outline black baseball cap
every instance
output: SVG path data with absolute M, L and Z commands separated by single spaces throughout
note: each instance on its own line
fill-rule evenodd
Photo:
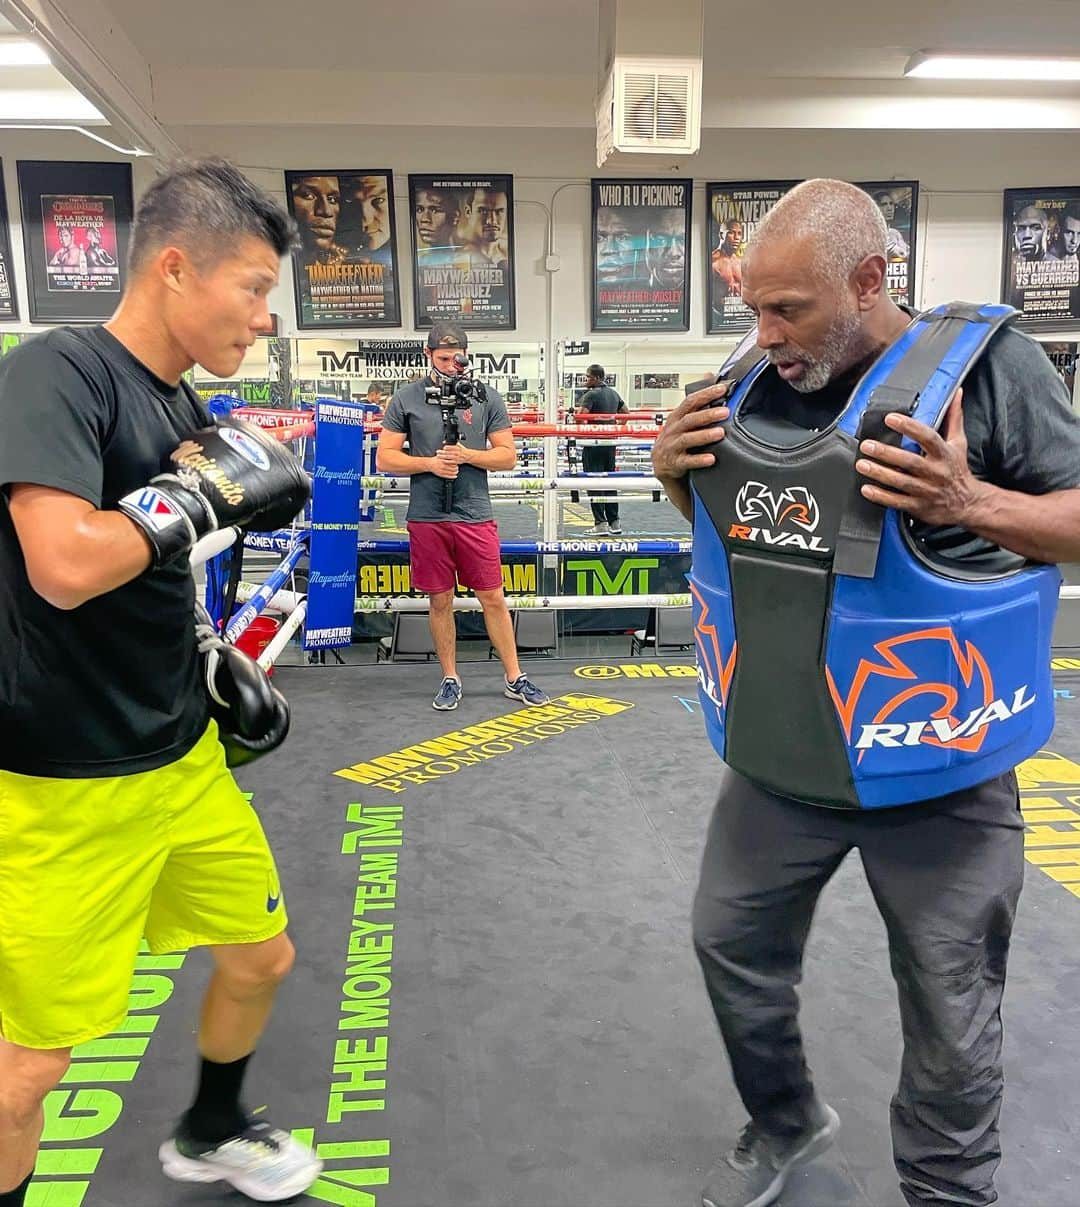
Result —
M 449 322 L 435 322 L 428 334 L 427 341 L 427 347 L 433 350 L 439 348 L 458 348 L 465 349 L 468 345 L 467 335 L 463 328 L 456 324 Z

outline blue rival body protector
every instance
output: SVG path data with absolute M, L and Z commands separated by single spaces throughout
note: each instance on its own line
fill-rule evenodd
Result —
M 937 429 L 957 387 L 996 331 L 1016 315 L 1008 306 L 952 304 L 921 314 L 866 372 L 833 426 L 817 433 L 753 412 L 755 392 L 775 371 L 746 339 L 718 376 L 739 377 L 714 467 L 693 472 L 694 536 L 691 576 L 700 692 L 709 737 L 723 761 L 758 785 L 786 797 L 837 808 L 877 808 L 914 803 L 971 787 L 1011 769 L 1046 743 L 1054 725 L 1049 649 L 1061 578 L 1055 566 L 1036 565 L 956 530 L 957 541 L 981 552 L 965 558 L 917 538 L 904 514 L 866 501 L 854 466 L 860 441 L 869 438 L 921 451 L 882 422 L 886 413 L 899 411 Z

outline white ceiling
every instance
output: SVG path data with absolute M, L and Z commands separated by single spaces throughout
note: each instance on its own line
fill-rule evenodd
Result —
M 106 0 L 117 21 L 153 67 L 278 68 L 388 72 L 463 72 L 596 77 L 598 0 L 345 0 L 322 0 L 306 9 L 292 0 L 188 0 L 182 5 L 160 0 Z M 920 48 L 1080 52 L 1080 0 L 906 0 L 888 3 L 877 0 L 705 0 L 705 55 L 708 80 L 719 89 L 731 78 L 898 78 L 909 55 Z
M 593 129 L 597 77 L 599 0 L 322 0 L 308 5 L 289 0 L 0 0 L 19 26 L 35 19 L 60 44 L 70 77 L 144 146 L 171 152 L 243 129 L 294 142 L 308 131 L 440 130 L 529 129 Z M 961 84 L 904 80 L 902 67 L 916 49 L 1001 50 L 1080 54 L 1080 0 L 849 0 L 705 0 L 704 130 L 1080 130 L 1080 86 L 1073 84 Z

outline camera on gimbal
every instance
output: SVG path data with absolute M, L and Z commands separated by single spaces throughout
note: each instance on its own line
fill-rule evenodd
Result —
M 432 364 L 432 375 L 435 380 L 425 386 L 425 398 L 428 403 L 440 407 L 445 445 L 457 444 L 461 441 L 456 412 L 487 401 L 487 392 L 484 384 L 475 380 L 474 371 L 467 357 L 460 353 L 454 356 L 455 374 L 445 374 Z M 451 479 L 443 483 L 444 509 L 451 512 L 453 495 L 453 483 Z
M 454 359 L 458 372 L 454 374 L 445 374 L 433 366 L 431 370 L 436 382 L 425 386 L 426 402 L 441 407 L 446 443 L 458 443 L 459 436 L 456 416 L 453 412 L 487 402 L 487 392 L 484 384 L 476 380 L 471 364 L 464 355 L 458 354 Z

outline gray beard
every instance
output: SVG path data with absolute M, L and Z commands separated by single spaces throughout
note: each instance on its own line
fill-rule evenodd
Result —
M 860 358 L 863 341 L 860 337 L 862 324 L 859 312 L 853 311 L 839 315 L 825 337 L 820 354 L 814 358 L 803 355 L 802 360 L 806 368 L 801 379 L 789 383 L 797 392 L 805 394 L 817 391 L 825 387 L 840 370 L 858 362 Z

